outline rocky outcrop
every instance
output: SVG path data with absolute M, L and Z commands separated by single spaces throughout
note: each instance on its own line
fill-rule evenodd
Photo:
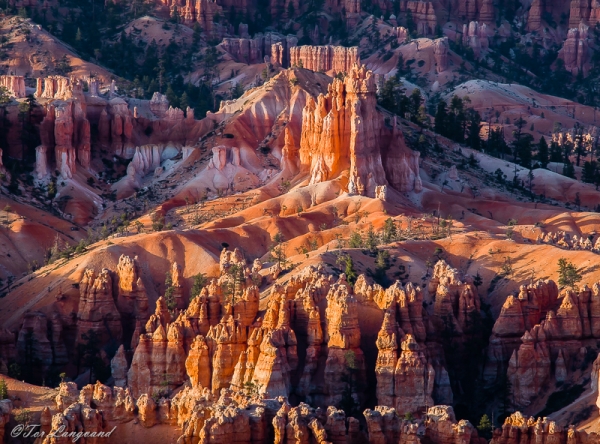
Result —
M 394 319 L 394 312 L 388 310 L 385 315 L 383 323 L 376 342 L 379 352 L 375 369 L 377 377 L 377 400 L 379 405 L 393 407 L 401 414 L 416 412 L 433 404 L 432 394 L 434 389 L 435 375 L 435 370 L 428 362 L 412 334 L 406 334 L 401 342 L 399 357 L 397 340 L 398 332 L 402 333 Z
M 433 321 L 438 333 L 452 331 L 455 336 L 469 331 L 473 325 L 473 316 L 479 315 L 480 305 L 480 299 L 472 278 L 468 276 L 462 276 L 459 272 L 441 259 L 434 267 L 433 274 L 428 286 L 429 295 L 434 295 Z
M 121 317 L 113 299 L 112 288 L 112 280 L 109 270 L 103 269 L 97 276 L 92 269 L 86 269 L 79 285 L 80 295 L 80 299 L 77 314 L 77 323 L 78 341 L 84 342 L 83 336 L 92 331 L 96 334 L 102 344 L 112 341 L 120 342 L 122 338 L 122 332 Z
M 10 96 L 17 98 L 23 98 L 26 96 L 25 81 L 23 76 L 1 75 L 0 78 L 0 87 L 4 87 L 7 91 Z
M 583 23 L 588 23 L 592 9 L 591 0 L 570 0 L 569 23 L 569 29 L 577 28 Z M 593 26 L 596 24 L 590 24 Z
M 39 363 L 44 371 L 53 363 L 54 359 L 52 347 L 52 343 L 48 338 L 48 320 L 46 315 L 40 312 L 29 312 L 24 317 L 18 334 L 17 345 L 17 357 L 22 365 L 32 366 L 34 362 Z
M 235 61 L 250 64 L 265 63 L 265 57 L 270 58 L 272 64 L 284 67 L 289 67 L 290 53 L 290 49 L 297 45 L 298 39 L 292 35 L 285 36 L 275 33 L 260 33 L 251 38 L 224 38 L 220 46 L 232 56 Z
M 186 372 L 190 379 L 193 388 L 210 388 L 211 384 L 210 361 L 210 354 L 208 346 L 204 337 L 199 334 L 194 340 L 185 363 L 186 367 Z
M 567 38 L 559 52 L 559 56 L 564 62 L 565 69 L 575 75 L 581 73 L 585 78 L 590 70 L 591 53 L 589 35 L 589 28 L 586 24 L 581 24 L 577 27 L 568 30 Z
M 495 24 L 495 12 L 493 2 L 493 0 L 483 0 L 479 13 L 479 22 L 483 24 L 487 24 L 489 26 Z
M 528 13 L 527 26 L 527 31 L 540 31 L 542 24 L 542 17 L 544 10 L 544 2 L 541 0 L 533 0 L 530 9 Z
M 473 0 L 464 0 L 459 3 L 458 8 L 458 14 L 462 21 L 470 21 L 476 19 L 478 6 L 477 1 Z
M 419 172 L 420 169 L 419 164 L 420 153 L 417 151 L 413 151 L 407 147 L 402 131 L 398 128 L 396 116 L 393 118 L 391 131 L 386 126 L 384 133 L 389 134 L 380 142 L 384 144 L 389 144 L 387 149 L 382 152 L 383 164 L 387 179 L 390 185 L 396 190 L 402 192 L 420 192 L 422 189 L 422 183 Z
M 116 387 L 127 387 L 127 374 L 128 364 L 123 345 L 121 345 L 115 355 L 111 361 L 111 373 Z
M 437 39 L 434 42 L 434 53 L 436 64 L 436 72 L 440 73 L 448 69 L 448 56 L 449 48 L 448 37 Z
M 464 443 L 481 443 L 475 428 L 468 420 L 461 420 L 457 422 L 452 407 L 441 405 L 430 407 L 427 411 L 427 417 L 431 422 L 427 425 L 425 435 L 431 442 L 438 443 L 451 443 L 455 444 Z M 484 444 L 487 441 L 483 440 Z
M 476 444 L 487 442 L 479 437 L 474 426 L 466 420 L 457 421 L 454 414 L 452 407 L 442 405 L 431 407 L 427 410 L 427 420 L 405 420 L 392 408 L 378 406 L 373 410 L 368 409 L 364 411 L 368 432 L 368 442 L 372 444 L 403 443 L 416 443 L 423 442 L 457 444 L 467 443 Z
M 145 325 L 149 318 L 149 304 L 147 292 L 141 277 L 137 257 L 132 258 L 121 254 L 117 267 L 118 284 L 117 305 L 122 317 L 126 320 L 125 324 L 133 326 L 136 332 L 132 334 L 132 344 L 131 349 L 135 349 L 143 325 Z M 129 338 L 129 331 L 126 337 Z
M 56 102 L 54 108 L 55 118 L 54 123 L 55 151 L 56 165 L 62 176 L 68 179 L 72 178 L 75 171 L 76 151 L 72 143 L 74 132 L 75 131 L 73 119 L 72 106 L 72 102 Z
M 521 344 L 521 339 L 526 331 L 531 331 L 533 327 L 544 319 L 549 311 L 556 303 L 558 299 L 558 288 L 554 282 L 549 280 L 540 280 L 532 285 L 522 286 L 517 296 L 508 296 L 494 325 L 488 349 L 488 356 L 484 372 L 484 379 L 487 384 L 491 384 L 506 371 L 507 364 L 513 353 Z
M 183 342 L 183 333 L 179 325 L 169 324 L 166 328 L 159 324 L 155 331 L 141 335 L 132 360 L 131 366 L 127 375 L 127 381 L 132 393 L 136 398 L 144 393 L 153 395 L 166 396 L 185 381 L 185 363 L 186 357 Z
M 290 65 L 307 69 L 314 71 L 338 73 L 339 72 L 349 72 L 354 65 L 360 65 L 360 57 L 358 53 L 358 47 L 326 46 L 311 46 L 310 45 L 293 47 L 289 49 L 290 55 Z
M 82 98 L 83 94 L 83 83 L 78 79 L 73 79 L 61 76 L 49 76 L 49 77 L 37 79 L 37 86 L 35 96 L 36 98 L 62 100 L 68 100 L 75 97 Z
M 437 24 L 437 20 L 434 7 L 432 2 L 420 0 L 408 0 L 410 1 L 400 3 L 401 9 L 402 12 L 411 11 L 413 19 L 416 25 L 418 34 L 424 36 L 429 36 L 434 35 Z
M 113 389 L 98 382 L 94 385 L 87 385 L 78 393 L 75 385 L 71 383 L 62 383 L 60 387 L 60 393 L 69 391 L 69 397 L 57 397 L 57 407 L 59 412 L 52 416 L 49 424 L 50 411 L 45 409 L 42 414 L 41 422 L 42 428 L 46 433 L 43 444 L 61 444 L 71 440 L 74 435 L 81 432 L 81 436 L 86 436 L 86 442 L 95 442 L 110 437 L 114 429 L 113 424 L 117 423 L 128 422 L 134 419 L 135 411 L 135 404 L 128 390 L 118 387 Z M 52 430 L 44 430 L 45 427 Z
M 550 376 L 550 370 L 551 364 L 550 353 L 544 337 L 539 339 L 526 332 L 522 339 L 523 344 L 519 347 L 518 351 L 514 351 L 509 363 L 507 374 L 508 379 L 512 386 L 514 404 L 518 407 L 526 407 L 530 402 L 532 398 L 536 396 L 545 384 Z
M 64 179 L 71 179 L 76 169 L 77 159 L 83 168 L 89 169 L 91 160 L 90 124 L 80 100 L 71 99 L 66 101 L 57 100 L 46 106 L 46 114 L 40 126 L 40 136 L 42 145 L 36 149 L 36 172 L 39 180 L 49 177 L 50 168 L 48 155 L 53 151 L 56 164 L 56 168 Z
M 509 416 L 505 421 L 501 429 L 495 429 L 491 444 L 532 444 L 542 442 L 553 442 L 563 444 L 586 444 L 596 442 L 600 437 L 597 433 L 593 432 L 588 434 L 584 431 L 580 431 L 571 426 L 566 429 L 547 418 L 535 418 L 523 416 L 519 411 Z
M 350 286 L 345 281 L 343 274 L 339 281 L 331 287 L 327 295 L 326 322 L 327 358 L 324 373 L 324 382 L 328 405 L 338 405 L 342 398 L 344 391 L 349 390 L 357 401 L 361 398 L 357 390 L 358 381 L 364 381 L 365 366 L 363 353 L 360 347 L 361 332 L 358 322 L 358 304 Z
M 489 31 L 487 24 L 484 23 L 480 25 L 479 22 L 473 21 L 468 24 L 463 24 L 463 44 L 471 48 L 476 58 L 481 58 L 483 53 L 489 48 L 489 39 L 488 35 Z
M 303 112 L 302 133 L 300 147 L 300 162 L 302 167 L 310 171 L 310 183 L 314 184 L 335 178 L 344 170 L 350 169 L 349 192 L 374 197 L 376 187 L 387 182 L 381 161 L 381 156 L 378 143 L 381 132 L 381 120 L 377 118 L 374 77 L 371 72 L 363 68 L 354 67 L 342 81 L 336 78 L 330 86 L 327 96 L 320 95 L 316 100 L 309 98 Z

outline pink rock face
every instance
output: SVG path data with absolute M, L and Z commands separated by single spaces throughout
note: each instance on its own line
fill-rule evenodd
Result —
M 381 160 L 379 141 L 381 136 L 381 120 L 377 117 L 375 90 L 375 79 L 371 72 L 363 68 L 353 67 L 343 81 L 336 78 L 330 86 L 327 96 L 320 95 L 316 100 L 309 98 L 303 112 L 303 120 L 300 147 L 300 166 L 305 170 L 309 170 L 311 175 L 310 182 L 314 184 L 335 178 L 344 170 L 350 169 L 349 192 L 374 197 L 376 187 L 387 183 Z
M 436 62 L 436 71 L 439 73 L 445 71 L 448 67 L 448 56 L 449 48 L 448 37 L 437 39 L 434 42 L 434 54 Z
M 483 0 L 479 14 L 479 21 L 485 24 L 490 25 L 494 24 L 495 20 L 495 12 L 493 4 L 493 0 Z
M 417 30 L 420 35 L 429 36 L 434 34 L 437 24 L 437 19 L 435 13 L 434 7 L 432 2 L 430 2 L 419 0 L 410 0 L 405 3 L 401 3 L 401 11 L 405 12 L 409 9 L 417 26 Z
M 360 346 L 361 331 L 358 322 L 358 305 L 351 288 L 345 281 L 345 277 L 343 275 L 338 282 L 331 287 L 327 296 L 326 320 L 326 338 L 328 351 L 324 374 L 324 382 L 328 405 L 336 405 L 341 401 L 343 392 L 347 389 L 347 384 L 344 380 L 348 367 L 355 373 L 354 377 L 359 381 L 364 377 L 365 369 L 364 356 Z M 357 392 L 352 396 L 360 396 Z
M 509 366 L 507 374 L 508 378 L 512 385 L 513 389 L 514 403 L 519 407 L 525 407 L 529 404 L 531 399 L 536 396 L 547 381 L 550 375 L 550 367 L 551 363 L 548 347 L 543 340 L 538 342 L 529 332 L 526 332 L 522 339 L 523 343 L 518 351 L 514 352 L 509 362 Z
M 569 28 L 577 28 L 583 23 L 587 23 L 590 17 L 591 11 L 591 0 L 570 0 Z
M 572 425 L 565 429 L 547 418 L 536 418 L 523 416 L 520 412 L 516 412 L 506 419 L 501 429 L 495 429 L 491 444 L 533 444 L 541 442 L 553 442 L 562 444 L 583 443 L 589 443 L 596 442 L 600 436 L 594 432 L 589 434 L 584 431 L 578 431 Z
M 473 49 L 474 55 L 478 58 L 482 57 L 482 52 L 487 50 L 489 46 L 488 27 L 485 23 L 481 24 L 478 22 L 473 21 L 468 24 L 463 24 L 463 44 Z
M 80 297 L 77 322 L 78 338 L 80 342 L 84 341 L 83 336 L 91 330 L 99 336 L 101 343 L 105 343 L 112 339 L 120 342 L 122 335 L 121 317 L 114 302 L 112 291 L 112 280 L 108 269 L 103 269 L 97 276 L 92 269 L 87 269 L 79 285 Z
M 211 383 L 210 366 L 210 358 L 208 346 L 204 337 L 200 335 L 198 335 L 192 344 L 190 351 L 186 360 L 186 370 L 191 382 L 193 388 L 210 388 Z
M 148 321 L 149 315 L 149 303 L 146 289 L 141 278 L 137 258 L 121 255 L 117 267 L 118 284 L 117 305 L 122 316 L 127 319 L 129 324 L 138 326 L 143 325 Z M 137 331 L 132 338 L 132 350 L 134 347 L 141 331 Z
M 37 80 L 36 97 L 50 99 L 67 100 L 74 97 L 82 95 L 83 91 L 83 85 L 77 80 L 72 81 L 71 79 L 61 76 L 51 76 Z
M 194 23 L 199 23 L 203 30 L 209 34 L 213 34 L 217 27 L 214 21 L 214 17 L 217 13 L 222 16 L 224 12 L 222 7 L 213 0 L 188 0 L 184 1 L 174 0 L 164 0 L 161 2 L 170 7 L 171 15 L 178 14 L 186 24 L 190 25 Z
M 16 98 L 24 98 L 26 95 L 25 82 L 23 76 L 2 75 L 0 78 L 0 86 L 6 88 L 9 94 L 10 95 Z
M 541 29 L 542 15 L 544 11 L 543 4 L 542 0 L 533 0 L 531 7 L 528 14 L 527 25 L 527 31 L 537 31 Z
M 56 145 L 55 152 L 57 167 L 63 177 L 71 179 L 75 170 L 76 152 L 73 146 L 73 140 L 74 126 L 72 108 L 72 102 L 56 102 L 55 107 L 54 137 Z
M 46 370 L 53 360 L 52 342 L 47 338 L 47 316 L 40 312 L 33 312 L 25 315 L 18 335 L 17 344 L 17 357 L 26 357 L 26 349 L 32 349 L 31 355 L 34 356 L 41 361 L 41 365 Z M 31 363 L 24 363 L 30 366 Z
M 355 64 L 360 66 L 360 58 L 358 52 L 358 47 L 352 47 L 348 48 L 339 46 L 301 46 L 289 48 L 291 66 L 296 66 L 315 71 L 327 72 L 332 71 L 333 73 L 344 72 L 349 72 Z
M 170 324 L 167 331 L 159 324 L 155 332 L 141 335 L 133 357 L 132 363 L 127 375 L 128 384 L 134 396 L 138 397 L 144 393 L 157 394 L 164 396 L 184 382 L 186 357 L 183 345 L 183 333 L 179 325 Z
M 585 77 L 588 73 L 590 69 L 591 52 L 589 44 L 589 27 L 583 23 L 577 28 L 569 29 L 567 36 L 562 48 L 559 52 L 559 56 L 564 62 L 565 69 L 575 75 L 581 73 Z
M 495 380 L 513 354 L 513 351 L 517 350 L 521 344 L 521 338 L 526 331 L 530 331 L 545 318 L 551 307 L 556 304 L 558 297 L 558 288 L 553 281 L 544 281 L 540 280 L 533 285 L 521 287 L 518 296 L 508 296 L 504 304 L 493 328 L 488 351 L 488 358 L 483 378 L 488 382 Z
M 111 374 L 114 380 L 115 387 L 127 387 L 127 370 L 128 366 L 124 348 L 122 344 L 115 355 L 111 361 Z
M 296 46 L 297 42 L 297 37 L 291 36 L 283 37 L 274 33 L 257 34 L 254 38 L 224 38 L 220 46 L 238 62 L 251 64 L 264 63 L 267 57 L 271 57 L 270 63 L 279 66 L 288 67 L 290 58 L 290 48 Z
M 477 0 L 461 0 L 458 5 L 458 14 L 462 21 L 470 21 L 476 19 L 477 11 Z

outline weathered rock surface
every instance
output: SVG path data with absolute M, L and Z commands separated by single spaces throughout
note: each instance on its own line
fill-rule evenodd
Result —
M 349 72 L 355 64 L 360 66 L 360 57 L 358 53 L 358 47 L 326 46 L 313 46 L 307 45 L 289 48 L 290 56 L 290 65 L 300 67 L 314 71 L 330 72 L 334 73 Z
M 109 270 L 103 269 L 97 276 L 92 269 L 87 269 L 79 285 L 80 297 L 77 319 L 78 341 L 83 342 L 83 336 L 92 331 L 97 335 L 102 344 L 106 343 L 110 340 L 120 342 L 122 337 L 122 328 L 120 314 L 115 304 L 112 292 L 112 280 Z

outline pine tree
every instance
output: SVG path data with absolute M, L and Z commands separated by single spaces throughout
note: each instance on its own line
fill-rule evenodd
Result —
M 466 119 L 463 99 L 454 94 L 450 103 L 450 110 L 448 126 L 449 130 L 449 137 L 455 141 L 460 143 L 464 142 L 466 126 Z
M 560 258 L 558 261 L 558 265 L 559 269 L 558 271 L 559 277 L 558 282 L 560 286 L 574 288 L 576 284 L 582 280 L 582 276 L 580 272 L 577 268 L 573 263 L 568 261 L 564 258 Z
M 467 113 L 468 117 L 468 129 L 467 144 L 472 148 L 477 150 L 481 150 L 481 140 L 480 136 L 481 124 L 481 117 L 479 113 L 473 109 L 469 108 Z
M 490 419 L 487 414 L 484 414 L 481 418 L 479 424 L 477 428 L 481 435 L 487 439 L 491 438 L 492 434 L 493 427 L 491 422 Z
M 562 151 L 560 147 L 557 142 L 553 141 L 552 140 L 550 147 L 550 162 L 560 162 L 563 160 Z
M 444 136 L 447 136 L 448 132 L 448 126 L 447 128 L 448 120 L 448 116 L 447 105 L 444 100 L 440 100 L 438 103 L 434 122 L 435 132 Z
M 347 282 L 352 285 L 356 282 L 357 276 L 356 272 L 354 269 L 352 257 L 348 254 L 342 254 L 337 258 L 337 263 L 343 266 L 346 277 Z
M 285 241 L 284 236 L 279 231 L 273 238 L 274 243 L 270 249 L 271 259 L 275 262 L 284 270 L 287 265 L 287 260 L 285 250 Z
M 542 168 L 546 168 L 549 162 L 549 151 L 547 143 L 544 137 L 542 136 L 539 141 L 537 145 L 537 159 L 539 162 Z
M 9 398 L 8 397 L 8 387 L 5 379 L 0 379 L 0 400 Z
M 568 159 L 563 166 L 563 175 L 570 178 L 575 178 L 575 170 L 573 164 Z
M 190 293 L 190 301 L 199 296 L 203 288 L 207 285 L 208 281 L 206 277 L 203 273 L 198 273 L 195 277 L 194 275 L 194 280 Z

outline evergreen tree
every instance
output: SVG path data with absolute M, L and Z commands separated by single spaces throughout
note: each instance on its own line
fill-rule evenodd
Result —
M 352 286 L 356 282 L 357 276 L 356 272 L 354 269 L 352 257 L 348 254 L 342 254 L 337 258 L 337 263 L 343 266 L 345 275 L 346 275 L 346 279 Z
M 586 161 L 583 166 L 582 177 L 582 181 L 586 183 L 595 183 L 598 172 L 597 167 L 597 161 Z
M 7 399 L 8 397 L 8 387 L 5 379 L 0 379 L 0 400 Z
M 570 178 L 575 178 L 575 170 L 573 164 L 568 160 L 564 163 L 563 168 L 563 175 Z
M 444 100 L 440 100 L 438 103 L 436 112 L 435 116 L 434 125 L 435 132 L 444 136 L 448 136 L 448 114 L 447 105 Z
M 564 258 L 560 258 L 558 261 L 558 265 L 559 269 L 558 271 L 559 277 L 558 282 L 561 287 L 567 287 L 574 288 L 578 282 L 582 280 L 582 276 L 580 272 L 577 268 L 573 263 L 568 261 Z
M 207 276 L 202 273 L 198 273 L 195 277 L 194 275 L 194 280 L 190 293 L 190 301 L 199 296 L 203 288 L 207 285 L 208 281 Z
M 467 132 L 468 130 L 467 143 L 472 149 L 481 150 L 481 140 L 480 136 L 481 124 L 481 118 L 480 113 L 470 107 L 467 111 L 468 119 L 468 125 Z
M 518 157 L 519 164 L 527 168 L 531 168 L 532 156 L 532 145 L 533 137 L 529 134 L 523 133 L 514 143 L 516 154 L 517 159 Z
M 479 432 L 484 438 L 489 439 L 492 437 L 493 426 L 487 414 L 484 414 L 481 418 L 479 424 L 477 428 Z
M 539 141 L 537 145 L 537 159 L 539 162 L 542 168 L 546 168 L 549 162 L 549 151 L 548 146 L 544 137 L 542 136 Z
M 503 159 L 505 155 L 508 151 L 508 147 L 504 139 L 503 133 L 501 128 L 497 128 L 491 130 L 487 140 L 489 154 Z
M 448 126 L 450 138 L 459 143 L 463 143 L 464 141 L 466 126 L 466 118 L 463 99 L 454 94 L 451 100 Z
M 550 162 L 561 162 L 563 159 L 562 151 L 560 147 L 557 142 L 553 141 L 552 140 L 550 147 Z
M 285 241 L 284 236 L 279 231 L 273 238 L 273 244 L 270 248 L 271 259 L 275 262 L 280 266 L 283 271 L 287 265 L 287 260 L 285 250 Z

